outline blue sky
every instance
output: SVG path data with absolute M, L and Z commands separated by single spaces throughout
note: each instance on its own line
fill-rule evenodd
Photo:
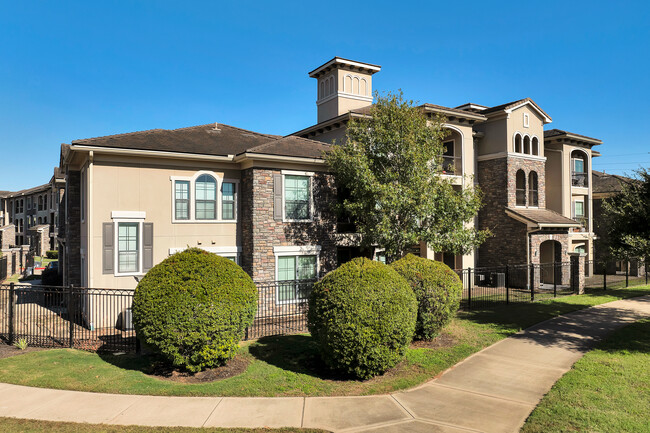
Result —
M 59 160 L 60 143 L 83 138 L 155 128 L 174 128 L 219 122 L 267 133 L 287 134 L 316 123 L 315 82 L 306 73 L 336 55 L 383 66 L 373 79 L 374 89 L 388 91 L 403 90 L 407 98 L 452 107 L 469 101 L 485 105 L 495 105 L 531 96 L 555 120 L 548 126 L 603 139 L 594 168 L 614 173 L 629 172 L 640 164 L 650 166 L 650 141 L 645 127 L 650 110 L 650 59 L 647 46 L 650 41 L 650 5 L 646 2 L 484 2 L 326 2 L 317 8 L 315 2 L 216 2 L 122 1 L 44 2 L 0 0 L 0 147 L 3 157 L 0 190 L 16 190 L 47 182 Z

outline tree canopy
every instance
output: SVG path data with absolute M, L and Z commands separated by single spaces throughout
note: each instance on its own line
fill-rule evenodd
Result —
M 613 257 L 620 258 L 637 258 L 650 259 L 650 171 L 644 167 L 636 171 L 637 178 L 628 183 L 623 183 L 621 192 L 609 198 L 604 201 L 605 217 L 608 225 L 609 249 Z
M 396 94 L 389 93 L 385 96 L 375 93 L 376 104 L 372 106 L 369 117 L 349 120 L 345 142 L 335 145 L 326 158 L 336 177 L 338 187 L 349 191 L 349 197 L 342 201 L 341 210 L 351 216 L 361 237 L 361 247 L 384 247 L 388 261 L 398 259 L 420 241 L 425 241 L 436 251 L 443 251 L 455 254 L 464 254 L 482 243 L 489 233 L 467 226 L 476 215 L 481 205 L 481 193 L 469 178 L 466 183 L 473 186 L 455 189 L 450 180 L 442 178 L 443 148 L 442 141 L 449 131 L 443 127 L 445 120 L 442 116 L 430 119 L 411 101 L 404 100 L 401 91 Z

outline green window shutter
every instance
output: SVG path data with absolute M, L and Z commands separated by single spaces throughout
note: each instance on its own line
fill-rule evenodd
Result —
M 102 264 L 102 274 L 110 274 L 114 273 L 114 223 L 102 223 L 102 237 L 103 239 L 102 243 L 103 247 Z
M 153 267 L 153 223 L 143 223 L 143 272 L 146 272 Z
M 278 221 L 282 221 L 283 217 L 283 211 L 282 207 L 283 203 L 283 180 L 281 174 L 273 174 L 273 185 L 274 189 L 273 194 L 273 216 L 274 220 Z

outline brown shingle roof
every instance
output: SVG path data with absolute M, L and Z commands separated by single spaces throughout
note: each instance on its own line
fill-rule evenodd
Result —
M 487 114 L 499 111 L 504 111 L 510 109 L 526 102 L 528 102 L 534 106 L 538 110 L 542 113 L 549 119 L 552 118 L 543 110 L 530 98 L 525 98 L 518 100 L 514 101 L 503 104 L 497 106 L 491 107 L 481 111 L 481 114 Z
M 548 209 L 533 209 L 507 208 L 508 212 L 515 214 L 524 219 L 539 225 L 564 225 L 579 226 L 579 223 L 556 212 Z
M 275 155 L 320 158 L 323 150 L 328 146 L 320 142 L 293 136 L 284 137 L 276 135 L 258 133 L 224 124 L 219 124 L 216 130 L 214 124 L 209 124 L 171 130 L 157 129 L 73 141 L 72 145 L 94 146 L 123 149 L 131 149 L 185 153 L 217 156 L 236 155 L 248 152 L 261 153 Z
M 592 170 L 592 193 L 617 193 L 621 191 L 623 184 L 629 184 L 635 181 L 633 179 L 618 175 L 608 174 L 601 172 Z
M 564 130 L 556 129 L 550 129 L 552 130 L 548 130 L 544 131 L 544 137 L 546 138 L 559 137 L 557 136 L 569 135 L 580 138 L 600 143 L 602 143 L 602 141 L 598 139 L 570 132 Z

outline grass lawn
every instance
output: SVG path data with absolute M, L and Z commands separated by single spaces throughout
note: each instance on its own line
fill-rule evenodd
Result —
M 650 359 L 650 320 L 643 320 L 619 330 L 577 362 L 572 369 L 558 381 L 530 416 L 522 431 L 526 433 L 547 432 L 650 432 Z
M 23 433 L 40 432 L 63 433 L 142 433 L 146 432 L 159 433 L 313 433 L 324 432 L 321 430 L 283 428 L 281 429 L 240 429 L 206 428 L 156 427 L 122 426 L 117 426 L 98 424 L 84 424 L 17 419 L 0 417 L 0 432 L 18 432 Z
M 379 394 L 412 387 L 426 381 L 470 355 L 526 327 L 564 313 L 619 299 L 650 294 L 650 286 L 602 291 L 597 289 L 585 295 L 565 297 L 547 301 L 514 305 L 496 305 L 488 310 L 463 312 L 446 328 L 440 339 L 441 347 L 413 347 L 409 349 L 403 362 L 382 376 L 365 381 L 349 380 L 331 375 L 320 362 L 315 344 L 308 335 L 269 337 L 243 345 L 238 356 L 250 361 L 246 370 L 239 375 L 215 382 L 186 384 L 160 379 L 145 374 L 151 367 L 152 359 L 130 355 L 117 356 L 64 349 L 35 352 L 0 360 L 0 382 L 40 387 L 98 392 L 134 394 L 192 396 L 311 396 Z

